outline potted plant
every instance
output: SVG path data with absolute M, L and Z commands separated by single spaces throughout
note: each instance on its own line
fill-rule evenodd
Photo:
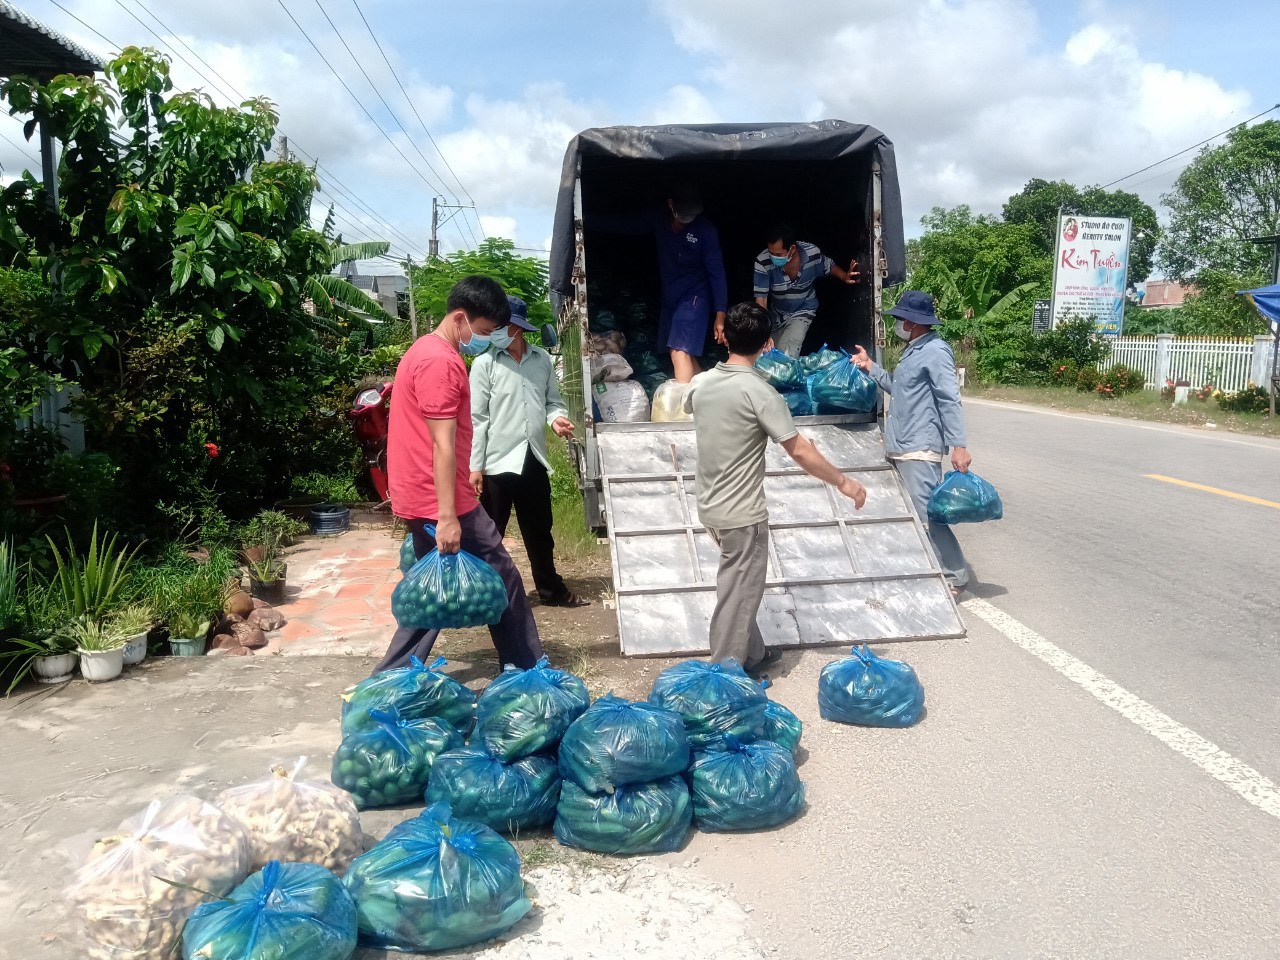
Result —
M 124 648 L 124 666 L 130 666 L 141 662 L 146 658 L 148 637 L 155 618 L 152 608 L 144 604 L 131 604 L 117 611 L 111 615 L 109 622 L 113 630 L 127 639 Z
M 10 640 L 12 648 L 0 654 L 0 659 L 11 659 L 17 661 L 17 666 L 5 692 L 7 696 L 29 675 L 34 675 L 38 683 L 46 684 L 59 684 L 71 679 L 76 668 L 77 658 L 74 641 L 66 629 L 50 632 L 46 635 L 38 637 L 21 636 Z
M 168 619 L 168 627 L 170 634 L 170 645 L 173 656 L 185 657 L 200 656 L 205 653 L 208 632 L 211 626 L 211 620 L 204 613 L 196 614 L 186 609 L 173 613 Z
M 274 544 L 266 544 L 256 558 L 246 557 L 250 582 L 250 592 L 253 597 L 274 605 L 284 603 L 287 571 L 287 565 L 280 557 Z
M 73 622 L 71 629 L 71 637 L 75 644 L 80 657 L 81 674 L 88 680 L 95 682 L 108 681 L 119 676 L 123 668 L 124 647 L 127 638 L 116 631 L 109 625 L 89 618 L 81 618 Z

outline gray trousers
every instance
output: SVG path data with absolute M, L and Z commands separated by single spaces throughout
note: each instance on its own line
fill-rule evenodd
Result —
M 799 357 L 810 326 L 815 318 L 814 313 L 799 311 L 786 316 L 784 320 L 772 329 L 772 337 L 776 348 L 791 357 Z
M 719 530 L 708 529 L 708 533 L 721 549 L 716 584 L 716 606 L 710 622 L 710 640 L 711 660 L 717 663 L 731 657 L 745 668 L 754 667 L 764 658 L 766 647 L 756 619 L 763 597 L 767 575 L 769 534 L 767 521 L 749 526 Z
M 951 586 L 962 587 L 968 584 L 970 577 L 968 566 L 960 546 L 949 524 L 934 523 L 928 519 L 927 504 L 934 490 L 942 481 L 941 464 L 929 461 L 913 460 L 893 460 L 916 512 L 925 527 L 947 581 Z

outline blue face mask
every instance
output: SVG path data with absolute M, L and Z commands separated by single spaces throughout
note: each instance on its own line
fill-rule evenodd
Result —
M 460 344 L 460 349 L 463 355 L 470 356 L 477 356 L 484 352 L 490 344 L 492 336 L 479 334 L 472 331 L 472 337 L 468 342 Z
M 505 350 L 513 343 L 514 337 L 511 335 L 509 327 L 502 327 L 495 331 L 490 338 L 490 342 L 498 351 Z
M 789 255 L 777 256 L 771 254 L 770 258 L 774 266 L 781 267 L 786 265 L 790 259 Z

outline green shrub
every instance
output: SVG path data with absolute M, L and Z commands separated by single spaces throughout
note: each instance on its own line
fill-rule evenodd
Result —
M 1133 370 L 1122 364 L 1115 364 L 1103 373 L 1099 374 L 1092 389 L 1104 397 L 1115 397 L 1140 390 L 1145 387 L 1145 376 L 1141 371 Z
M 1092 392 L 1096 390 L 1101 379 L 1101 374 L 1096 366 L 1085 366 L 1078 370 L 1076 381 L 1076 389 L 1082 392 Z
M 1228 412 L 1252 414 L 1268 413 L 1270 408 L 1270 400 L 1268 391 L 1262 387 L 1251 384 L 1244 389 L 1233 393 L 1224 393 L 1217 397 L 1217 403 L 1221 409 Z

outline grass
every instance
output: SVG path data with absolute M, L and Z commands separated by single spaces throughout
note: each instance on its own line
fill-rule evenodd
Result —
M 566 443 L 549 432 L 547 445 L 548 459 L 553 472 L 551 477 L 553 508 L 553 533 L 558 554 L 581 559 L 595 560 L 605 556 L 606 548 L 599 544 L 595 533 L 587 526 L 582 494 L 577 485 L 577 473 Z
M 1203 402 L 1192 399 L 1184 406 L 1174 406 L 1154 390 L 1144 390 L 1110 399 L 1098 395 L 1060 387 L 981 385 L 968 383 L 963 395 L 975 398 L 1034 404 L 1051 408 L 1196 427 L 1212 424 L 1217 430 L 1261 436 L 1280 438 L 1280 415 L 1273 420 L 1264 414 L 1241 414 L 1224 411 L 1213 401 Z

